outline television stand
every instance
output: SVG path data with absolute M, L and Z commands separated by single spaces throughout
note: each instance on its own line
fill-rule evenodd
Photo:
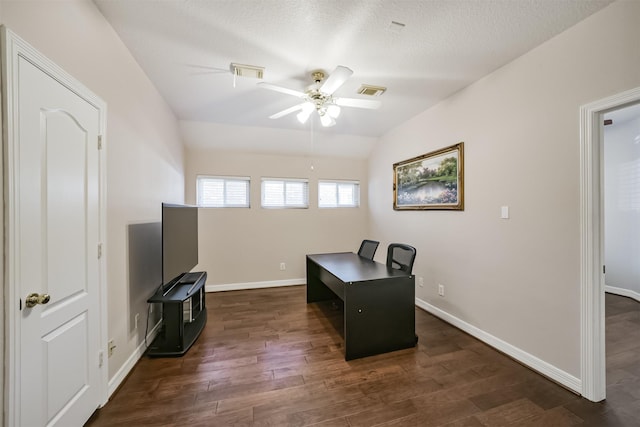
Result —
M 172 357 L 184 355 L 196 340 L 206 324 L 207 316 L 204 287 L 207 276 L 207 272 L 198 272 L 194 273 L 187 273 L 181 277 L 187 277 L 191 280 L 174 280 L 168 291 L 162 287 L 146 301 L 150 303 L 162 303 L 163 319 L 160 331 L 147 350 L 147 355 L 151 357 Z

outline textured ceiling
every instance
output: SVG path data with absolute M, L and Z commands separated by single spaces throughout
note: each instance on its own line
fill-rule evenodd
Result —
M 256 87 L 257 79 L 237 78 L 235 83 L 229 68 L 231 62 L 265 67 L 264 81 L 302 91 L 311 83 L 310 71 L 321 69 L 331 72 L 338 64 L 351 68 L 355 74 L 336 92 L 336 96 L 360 98 L 356 91 L 363 83 L 388 87 L 388 91 L 378 98 L 383 104 L 379 110 L 344 108 L 334 127 L 325 129 L 314 123 L 318 131 L 365 136 L 378 136 L 528 51 L 609 4 L 610 0 L 318 0 L 314 1 L 292 0 L 94 0 L 97 5 L 180 120 L 304 130 L 311 126 L 298 123 L 294 113 L 274 121 L 270 115 L 299 103 L 298 98 Z M 399 21 L 404 27 L 391 24 Z

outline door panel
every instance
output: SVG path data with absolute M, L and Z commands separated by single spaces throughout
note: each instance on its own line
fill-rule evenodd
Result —
M 5 192 L 7 201 L 8 246 L 10 289 L 21 301 L 15 324 L 16 357 L 8 362 L 17 371 L 9 387 L 10 394 L 18 397 L 10 401 L 8 421 L 10 425 L 47 426 L 82 425 L 104 400 L 104 374 L 101 353 L 102 326 L 100 297 L 102 272 L 98 249 L 101 238 L 101 152 L 98 144 L 104 113 L 92 94 L 88 98 L 70 77 L 26 46 L 20 46 L 19 52 L 9 59 L 7 82 L 10 117 L 5 164 L 8 176 Z M 51 296 L 30 307 L 25 298 L 32 293 Z M 9 41 L 17 42 L 10 33 Z
M 97 387 L 92 386 L 97 378 L 99 344 L 90 332 L 96 329 L 89 314 L 97 307 L 98 263 L 97 250 L 99 239 L 99 229 L 88 227 L 90 217 L 96 214 L 95 198 L 89 195 L 98 191 L 97 166 L 97 137 L 99 118 L 94 108 L 24 58 L 20 60 L 21 75 L 20 86 L 21 101 L 20 132 L 33 137 L 22 139 L 20 149 L 19 193 L 32 213 L 24 216 L 19 229 L 26 249 L 20 271 L 31 278 L 21 283 L 21 295 L 25 296 L 33 292 L 50 295 L 50 303 L 23 309 L 22 343 L 23 359 L 32 362 L 23 365 L 23 374 L 37 376 L 38 382 L 23 384 L 22 403 L 22 420 L 25 425 L 45 425 L 55 421 L 62 425 L 81 424 L 84 420 L 75 418 L 73 406 L 84 407 L 89 417 L 98 404 Z M 30 254 L 38 252 L 39 256 L 34 259 Z M 33 411 L 32 407 L 40 407 L 42 411 Z M 25 407 L 23 402 L 34 402 Z
M 48 111 L 41 111 L 41 135 L 47 139 L 41 142 L 46 153 L 44 166 L 45 170 L 43 186 L 46 190 L 47 201 L 43 213 L 45 224 L 46 253 L 47 279 L 46 287 L 52 297 L 51 303 L 60 302 L 65 298 L 78 292 L 86 292 L 88 280 L 87 273 L 87 243 L 88 235 L 86 227 L 87 205 L 86 190 L 98 184 L 87 180 L 86 172 L 87 154 L 89 144 L 87 131 L 81 127 L 67 111 Z
M 43 213 L 43 221 L 45 225 L 44 237 L 47 245 L 45 264 L 46 268 L 44 289 L 52 296 L 48 307 L 56 310 L 73 295 L 87 297 L 90 280 L 87 269 L 89 265 L 87 245 L 91 244 L 90 234 L 86 227 L 87 207 L 86 189 L 97 186 L 97 181 L 88 181 L 86 172 L 87 154 L 89 144 L 87 131 L 78 124 L 69 113 L 61 111 L 42 111 L 41 116 L 41 134 L 47 138 L 43 142 L 43 148 L 46 152 L 44 168 L 47 174 L 44 174 L 47 198 Z M 97 246 L 97 239 L 93 244 Z
M 56 415 L 64 412 L 65 406 L 77 399 L 81 398 L 90 386 L 87 362 L 88 358 L 85 347 L 81 347 L 77 352 L 69 352 L 68 349 L 74 347 L 76 343 L 86 340 L 87 330 L 87 313 L 83 313 L 42 337 L 43 352 L 47 355 L 46 359 L 48 364 L 46 371 L 47 395 L 46 406 L 47 420 L 53 419 Z

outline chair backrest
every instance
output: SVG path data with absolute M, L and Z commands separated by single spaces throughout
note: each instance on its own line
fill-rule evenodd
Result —
M 378 241 L 368 240 L 364 239 L 362 242 L 358 252 L 359 256 L 372 260 L 374 256 L 379 243 Z
M 408 273 L 408 274 L 412 274 L 412 269 L 416 254 L 416 249 L 410 245 L 398 243 L 391 243 L 388 247 L 386 264 L 388 268 L 398 269 Z

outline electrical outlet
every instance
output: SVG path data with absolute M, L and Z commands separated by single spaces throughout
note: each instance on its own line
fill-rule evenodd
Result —
M 444 297 L 444 285 L 440 284 L 438 284 L 438 295 Z
M 280 270 L 282 271 L 286 270 L 286 264 L 283 262 L 281 262 L 280 265 Z
M 418 285 L 419 287 L 423 287 L 424 285 L 424 281 L 423 277 L 419 277 L 418 280 Z
M 116 347 L 116 346 L 113 339 L 112 339 L 108 341 L 108 357 L 111 357 L 113 354 L 114 350 Z
M 138 326 L 140 314 L 138 313 L 137 312 L 134 318 L 134 329 L 138 329 Z

